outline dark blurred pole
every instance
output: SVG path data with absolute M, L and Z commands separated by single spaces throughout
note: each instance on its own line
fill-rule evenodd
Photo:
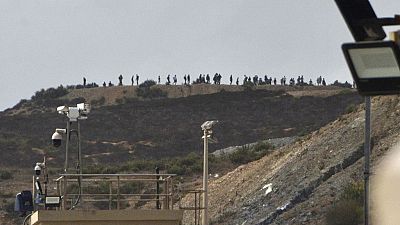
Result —
M 370 138 L 371 130 L 371 98 L 372 97 L 369 96 L 365 97 L 365 133 L 364 154 L 364 206 L 364 217 L 365 225 L 369 225 L 369 187 L 370 165 L 370 152 L 371 136 Z
M 160 191 L 159 180 L 160 176 L 156 176 L 157 181 L 156 182 L 156 209 L 160 209 L 161 208 L 160 206 L 159 195 Z M 156 174 L 159 174 L 159 167 L 156 167 L 155 170 L 156 170 Z

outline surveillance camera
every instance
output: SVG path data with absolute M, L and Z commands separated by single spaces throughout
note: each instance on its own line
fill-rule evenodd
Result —
M 34 166 L 35 173 L 38 177 L 41 173 L 41 166 L 37 164 L 36 164 L 35 168 Z
M 57 107 L 57 109 L 58 113 L 62 114 L 66 114 L 69 110 L 70 109 L 66 106 L 61 106 Z
M 213 120 L 215 121 L 207 121 L 202 124 L 201 127 L 203 130 L 208 130 L 212 129 L 212 128 L 215 124 L 219 122 L 218 120 Z
M 57 131 L 53 133 L 52 138 L 52 142 L 54 147 L 59 147 L 61 145 L 62 139 L 62 135 L 58 132 Z

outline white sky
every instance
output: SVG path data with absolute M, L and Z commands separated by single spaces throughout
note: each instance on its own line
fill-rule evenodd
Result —
M 161 75 L 163 83 L 167 74 L 177 74 L 180 82 L 184 74 L 190 73 L 193 78 L 201 73 L 221 73 L 226 83 L 230 74 L 241 77 L 241 82 L 243 75 L 272 75 L 278 77 L 304 75 L 306 80 L 313 79 L 320 75 L 325 76 L 328 82 L 351 80 L 340 46 L 344 42 L 352 42 L 353 40 L 333 0 L 151 0 L 0 0 L 0 76 L 1 80 L 0 97 L 0 110 L 13 106 L 21 99 L 25 98 L 29 99 L 37 90 L 62 85 L 82 83 L 82 76 L 86 77 L 88 82 L 102 83 L 103 81 L 117 83 L 119 74 L 123 74 L 125 84 L 130 83 L 130 76 L 139 73 L 141 81 Z M 379 17 L 388 17 L 400 12 L 400 0 L 370 0 Z

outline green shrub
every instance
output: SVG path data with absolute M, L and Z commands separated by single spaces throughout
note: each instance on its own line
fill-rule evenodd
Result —
M 357 107 L 356 109 L 356 105 L 352 104 L 348 105 L 345 109 L 345 113 L 348 114 L 356 111 Z
M 61 85 L 57 88 L 50 88 L 46 90 L 42 89 L 41 90 L 36 92 L 34 96 L 32 96 L 31 100 L 46 99 L 52 99 L 61 97 L 67 94 L 68 94 L 68 90 Z
M 345 188 L 338 201 L 334 203 L 332 207 L 328 211 L 325 217 L 327 225 L 360 225 L 363 221 L 363 212 L 364 190 L 362 181 L 357 183 L 352 183 Z
M 274 147 L 270 144 L 266 142 L 258 142 L 255 146 L 251 147 L 251 148 L 247 146 L 243 146 L 239 149 L 235 151 L 228 156 L 232 163 L 237 164 L 243 164 L 251 162 L 259 159 L 270 153 L 273 148 Z
M 243 164 L 256 160 L 257 157 L 255 152 L 251 151 L 250 149 L 245 147 L 241 147 L 241 148 L 235 151 L 229 155 L 229 159 L 235 164 Z
M 363 219 L 363 208 L 357 201 L 353 200 L 342 200 L 332 206 L 330 210 L 327 212 L 326 217 L 326 221 L 327 225 L 358 225 L 362 223 Z
M 156 82 L 153 80 L 147 80 L 145 81 L 139 85 L 139 88 L 150 88 L 152 86 L 156 85 Z
M 0 170 L 0 180 L 5 180 L 12 179 L 12 177 L 13 177 L 11 172 L 3 170 Z
M 185 168 L 177 164 L 173 164 L 170 168 L 167 169 L 168 173 L 173 174 L 181 175 L 185 174 Z
M 262 152 L 267 152 L 273 149 L 273 145 L 269 144 L 271 143 L 261 141 L 257 143 L 253 148 L 254 151 L 257 152 L 264 153 Z

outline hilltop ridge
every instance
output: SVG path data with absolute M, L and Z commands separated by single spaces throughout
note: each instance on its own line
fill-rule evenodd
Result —
M 84 140 L 85 157 L 88 163 L 109 162 L 139 158 L 157 158 L 169 156 L 183 155 L 201 150 L 201 142 L 197 140 L 201 135 L 200 125 L 206 120 L 217 119 L 221 121 L 215 133 L 219 134 L 220 142 L 215 145 L 216 149 L 231 146 L 240 145 L 270 138 L 293 136 L 305 134 L 322 126 L 361 102 L 361 98 L 352 90 L 333 87 L 284 87 L 252 88 L 237 92 L 236 86 L 231 87 L 233 91 L 225 91 L 230 87 L 209 85 L 192 85 L 194 90 L 199 89 L 198 93 L 208 93 L 203 95 L 194 95 L 186 97 L 145 99 L 127 97 L 122 101 L 116 101 L 111 104 L 97 105 L 89 115 L 89 119 L 82 122 Z M 135 90 L 131 87 L 113 87 L 104 89 L 100 88 L 80 90 L 74 90 L 58 98 L 35 99 L 22 103 L 0 115 L 0 137 L 4 137 L 4 145 L 6 150 L 2 151 L 0 164 L 13 165 L 15 160 L 10 159 L 11 154 L 20 154 L 19 163 L 28 162 L 32 156 L 23 153 L 35 148 L 34 154 L 36 158 L 47 151 L 55 163 L 62 159 L 49 144 L 49 138 L 56 128 L 63 127 L 66 118 L 55 113 L 55 108 L 65 102 L 71 103 L 71 99 L 88 102 L 99 97 L 104 97 L 102 91 L 115 93 L 113 99 L 118 99 L 123 95 L 129 95 L 124 90 L 128 89 Z M 168 93 L 179 93 L 181 89 L 190 87 L 167 86 L 163 88 L 175 90 Z M 13 141 L 23 137 L 25 141 Z M 96 94 L 88 95 L 93 92 L 97 92 L 96 98 Z M 12 151 L 15 147 L 19 151 Z

